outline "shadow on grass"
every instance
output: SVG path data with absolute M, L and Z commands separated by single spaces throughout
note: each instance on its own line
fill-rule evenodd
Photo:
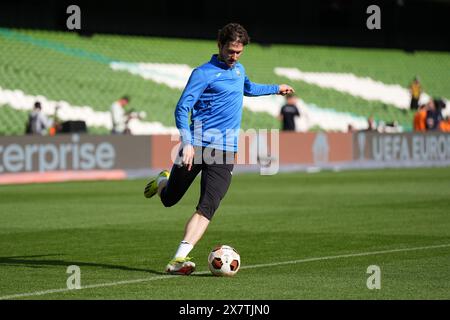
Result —
M 150 269 L 135 268 L 131 267 L 118 265 L 98 263 L 93 262 L 69 261 L 62 259 L 41 259 L 47 257 L 61 256 L 64 254 L 47 254 L 45 255 L 14 256 L 6 257 L 0 257 L 0 266 L 24 266 L 32 268 L 40 268 L 48 266 L 62 266 L 67 267 L 71 265 L 76 265 L 80 267 L 86 266 L 87 267 L 98 267 L 107 269 L 129 271 L 134 271 L 150 273 L 158 275 L 164 275 L 166 273 Z

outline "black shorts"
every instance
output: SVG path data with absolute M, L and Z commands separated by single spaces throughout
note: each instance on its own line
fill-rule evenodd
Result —
M 204 147 L 194 147 L 195 151 L 194 162 L 189 172 L 187 166 L 181 165 L 180 161 L 182 158 L 182 149 L 178 155 L 179 157 L 172 167 L 168 183 L 165 188 L 161 191 L 161 200 L 165 207 L 169 207 L 175 205 L 184 195 L 200 171 L 202 172 L 201 177 L 201 187 L 200 198 L 196 210 L 209 220 L 211 220 L 221 201 L 224 197 L 228 189 L 231 182 L 232 172 L 234 165 L 235 153 Z
M 410 107 L 411 110 L 417 110 L 419 107 L 419 99 L 411 98 Z

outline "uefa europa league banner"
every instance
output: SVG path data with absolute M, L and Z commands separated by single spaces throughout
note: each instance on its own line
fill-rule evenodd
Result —
M 353 134 L 353 160 L 359 162 L 374 162 L 382 164 L 402 165 L 429 165 L 450 164 L 450 134 L 437 132 L 415 133 L 384 133 L 361 132 Z
M 0 137 L 0 174 L 8 173 L 66 171 L 108 170 L 123 169 L 134 169 L 149 168 L 151 164 L 151 138 L 147 136 L 121 136 L 117 135 L 105 136 L 100 135 L 96 136 L 72 134 L 73 135 L 45 136 L 22 136 Z

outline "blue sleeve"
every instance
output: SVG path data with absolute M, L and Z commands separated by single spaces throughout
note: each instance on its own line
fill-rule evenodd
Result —
M 180 132 L 181 138 L 183 144 L 192 143 L 192 138 L 189 126 L 189 113 L 192 109 L 199 98 L 206 88 L 208 84 L 205 76 L 203 71 L 199 69 L 194 69 L 182 94 L 178 102 L 174 112 L 176 125 Z
M 253 96 L 258 96 L 276 94 L 279 92 L 279 86 L 275 85 L 259 84 L 251 82 L 247 76 L 245 76 L 244 91 L 244 95 L 252 97 Z

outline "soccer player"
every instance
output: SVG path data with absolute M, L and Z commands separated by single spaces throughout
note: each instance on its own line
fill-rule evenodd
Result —
M 258 96 L 276 94 L 286 95 L 294 92 L 293 88 L 286 84 L 276 85 L 257 84 L 250 81 L 246 75 L 245 68 L 238 61 L 249 41 L 247 31 L 238 23 L 229 23 L 218 32 L 218 54 L 213 54 L 210 61 L 194 69 L 175 109 L 175 121 L 181 137 L 181 145 L 178 157 L 170 172 L 164 170 L 153 180 L 146 185 L 144 192 L 145 197 L 150 198 L 158 194 L 164 206 L 169 207 L 175 205 L 183 196 L 197 175 L 201 172 L 201 194 L 196 210 L 185 226 L 184 236 L 173 258 L 166 267 L 166 273 L 188 275 L 195 270 L 195 264 L 188 255 L 205 232 L 213 216 L 230 185 L 235 155 L 237 151 L 237 141 L 242 114 L 243 96 Z M 188 119 L 191 111 L 191 125 Z
M 288 94 L 286 97 L 286 103 L 281 109 L 278 118 L 282 123 L 282 130 L 285 131 L 296 131 L 295 117 L 299 117 L 300 115 L 299 111 L 296 104 L 297 104 L 297 99 L 295 95 L 293 94 Z

